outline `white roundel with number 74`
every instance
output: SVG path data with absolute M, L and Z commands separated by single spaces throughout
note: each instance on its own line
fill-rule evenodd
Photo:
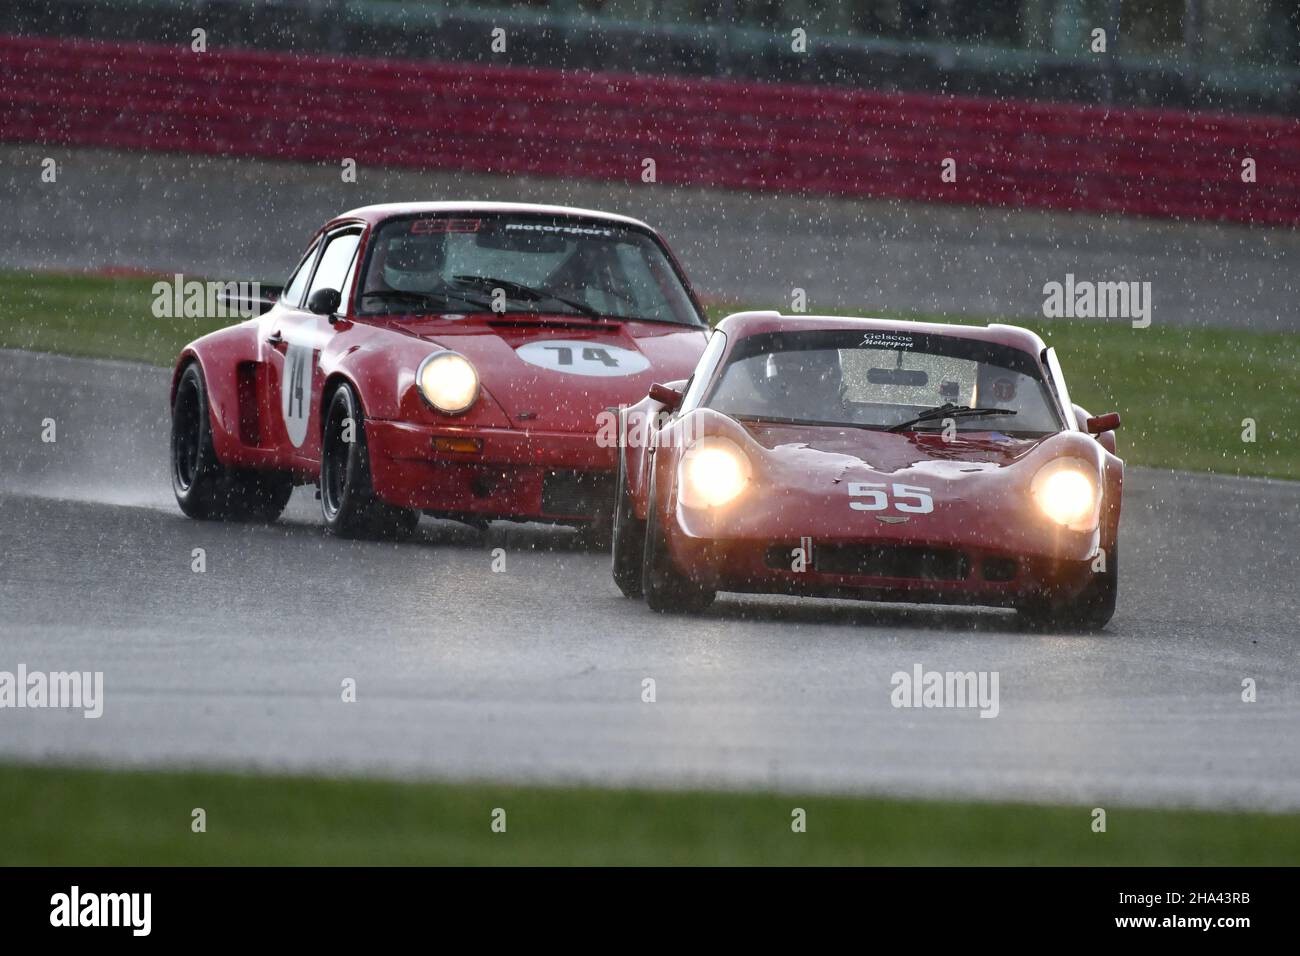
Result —
M 889 485 L 882 483 L 852 482 L 847 485 L 851 508 L 860 511 L 881 511 L 889 509 L 892 504 L 895 511 L 916 514 L 927 514 L 933 512 L 934 506 L 930 488 L 896 483 Z
M 645 356 L 633 350 L 595 341 L 563 340 L 547 339 L 526 344 L 515 350 L 520 359 L 530 364 L 566 374 L 594 377 L 616 377 L 636 374 L 648 368 L 651 363 Z

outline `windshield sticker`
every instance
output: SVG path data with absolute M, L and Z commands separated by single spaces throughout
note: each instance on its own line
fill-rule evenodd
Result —
M 506 223 L 503 229 L 508 232 L 525 232 L 564 235 L 610 238 L 615 237 L 615 232 L 609 229 L 591 226 L 563 225 L 536 223 Z
M 482 224 L 482 220 L 472 219 L 456 219 L 440 218 L 438 219 L 416 220 L 411 223 L 409 233 L 415 235 L 442 233 L 473 233 L 478 232 Z
M 593 341 L 542 340 L 527 343 L 516 350 L 518 357 L 529 364 L 565 374 L 593 377 L 613 377 L 634 375 L 647 369 L 650 363 L 646 357 L 637 351 Z
M 1003 377 L 996 380 L 993 384 L 992 391 L 994 399 L 998 401 L 1010 401 L 1015 397 L 1016 391 L 1015 383 L 1012 379 Z
M 892 349 L 910 349 L 914 347 L 914 341 L 912 336 L 904 333 L 886 332 L 867 332 L 858 347 L 868 347 Z

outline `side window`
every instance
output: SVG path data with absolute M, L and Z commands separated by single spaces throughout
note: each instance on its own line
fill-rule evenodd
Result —
M 726 334 L 715 330 L 711 336 L 693 374 L 680 407 L 682 411 L 693 409 L 699 404 L 705 390 L 712 380 L 719 360 L 726 346 Z
M 313 243 L 311 247 L 288 282 L 280 300 L 284 304 L 296 307 L 301 306 L 306 285 L 312 271 L 312 267 L 319 247 L 319 243 Z
M 312 294 L 321 289 L 332 289 L 343 292 L 344 281 L 351 267 L 359 243 L 360 233 L 356 231 L 334 235 L 328 239 L 308 292 L 308 300 Z
M 360 251 L 356 251 L 353 255 L 342 285 L 339 289 L 342 299 L 340 310 L 346 314 L 349 305 L 349 291 L 352 287 L 360 260 Z

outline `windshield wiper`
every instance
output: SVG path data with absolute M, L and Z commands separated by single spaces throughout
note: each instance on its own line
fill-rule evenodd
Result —
M 919 424 L 946 418 L 1016 415 L 1016 410 L 988 407 L 973 407 L 948 403 L 927 410 L 913 418 L 891 426 L 887 431 L 894 432 L 899 432 Z
M 393 301 L 425 302 L 439 297 L 432 294 L 398 290 L 373 290 L 362 293 L 361 298 L 366 299 L 372 298 Z
M 397 303 L 406 303 L 435 309 L 446 304 L 453 298 L 480 308 L 485 308 L 488 304 L 485 300 L 458 292 L 430 292 L 424 293 L 405 290 L 373 290 L 362 294 L 361 298 Z
M 598 310 L 585 303 L 562 296 L 552 291 L 498 278 L 466 274 L 453 276 L 452 281 L 478 289 L 493 290 L 499 287 L 512 298 L 536 301 L 552 300 L 560 303 L 590 318 L 599 319 L 603 316 Z
M 798 418 L 760 414 L 735 413 L 729 416 L 738 421 L 761 424 L 765 423 L 787 425 L 802 425 L 822 427 L 853 428 L 867 430 L 881 430 L 883 426 L 866 423 Z

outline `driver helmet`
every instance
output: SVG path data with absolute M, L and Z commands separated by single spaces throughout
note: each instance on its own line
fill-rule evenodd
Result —
M 759 380 L 756 384 L 760 393 L 771 401 L 793 402 L 802 407 L 821 403 L 838 403 L 842 401 L 843 376 L 838 349 L 816 349 L 772 352 L 760 366 Z
M 387 244 L 382 271 L 384 282 L 392 289 L 408 291 L 428 291 L 441 284 L 445 255 L 443 237 L 435 235 L 405 236 L 392 239 Z

